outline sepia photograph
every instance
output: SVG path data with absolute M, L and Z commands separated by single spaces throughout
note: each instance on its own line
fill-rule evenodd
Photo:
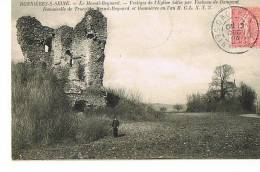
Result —
M 11 158 L 16 161 L 25 160 L 133 160 L 220 159 L 260 159 L 260 153 L 260 0 L 254 0 L 171 0 L 67 0 L 62 1 L 50 0 L 12 0 L 11 9 L 11 127 Z

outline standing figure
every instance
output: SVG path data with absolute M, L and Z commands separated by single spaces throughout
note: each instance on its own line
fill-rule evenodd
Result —
M 118 137 L 118 134 L 119 122 L 117 119 L 117 117 L 115 117 L 112 123 L 113 131 L 113 135 L 114 137 Z

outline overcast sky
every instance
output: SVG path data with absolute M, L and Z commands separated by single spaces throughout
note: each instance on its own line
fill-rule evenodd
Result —
M 246 53 L 241 55 L 237 55 L 229 54 L 218 48 L 211 35 L 211 24 L 213 19 L 219 8 L 212 9 L 214 10 L 195 12 L 190 11 L 182 12 L 178 11 L 166 12 L 137 12 L 133 13 L 103 12 L 108 19 L 108 38 L 106 48 L 104 86 L 116 88 L 127 88 L 131 90 L 138 91 L 143 95 L 144 102 L 155 102 L 171 104 L 178 103 L 185 103 L 187 94 L 195 92 L 205 92 L 211 79 L 215 67 L 222 64 L 229 64 L 234 67 L 236 72 L 235 77 L 237 82 L 243 81 L 255 88 L 260 96 L 260 49 L 252 49 Z M 74 27 L 81 19 L 85 12 L 64 13 L 56 12 L 41 13 L 38 8 L 17 8 L 15 1 L 13 4 L 12 27 L 12 57 L 13 61 L 22 61 L 23 59 L 19 45 L 17 44 L 16 37 L 15 21 L 20 17 L 24 15 L 30 15 L 36 17 L 42 24 L 55 28 L 65 24 Z M 250 5 L 255 7 L 259 0 L 252 0 Z

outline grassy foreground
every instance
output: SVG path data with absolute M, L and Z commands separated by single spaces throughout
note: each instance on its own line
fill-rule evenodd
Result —
M 175 158 L 188 159 L 215 158 L 219 159 L 226 158 L 231 159 L 250 158 L 260 158 L 260 119 L 237 116 L 225 114 L 195 113 L 188 113 L 184 114 L 168 114 L 166 118 L 162 121 L 150 122 L 127 122 L 121 121 L 120 131 L 121 137 L 113 139 L 112 134 L 101 139 L 87 144 L 59 144 L 43 147 L 37 147 L 25 150 L 20 155 L 20 159 L 124 159 Z
M 109 135 L 111 127 L 111 121 L 114 116 L 118 116 L 119 120 L 142 121 L 157 121 L 164 117 L 164 115 L 154 110 L 149 106 L 141 102 L 141 98 L 140 94 L 126 91 L 125 89 L 107 89 L 107 106 L 102 108 L 93 108 L 87 109 L 83 112 L 79 112 L 75 106 L 71 107 L 67 96 L 64 92 L 64 88 L 68 82 L 66 71 L 62 72 L 60 78 L 51 70 L 47 70 L 44 68 L 27 63 L 19 63 L 17 64 L 12 64 L 12 159 L 19 159 L 23 150 L 29 150 L 36 146 L 40 147 L 58 144 L 86 144 L 97 140 Z M 91 89 L 90 91 L 96 91 Z

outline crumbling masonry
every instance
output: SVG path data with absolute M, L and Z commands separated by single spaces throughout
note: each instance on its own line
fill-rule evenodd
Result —
M 103 77 L 104 69 L 103 65 L 105 56 L 104 52 L 107 36 L 107 20 L 102 13 L 96 10 L 88 10 L 83 19 L 73 28 L 66 26 L 62 26 L 56 29 L 53 29 L 42 25 L 38 20 L 33 17 L 27 16 L 23 16 L 17 20 L 17 38 L 26 62 L 27 62 L 43 66 L 43 67 L 53 69 L 59 78 L 60 77 L 65 76 L 68 80 L 65 90 L 69 97 L 70 97 L 71 105 L 82 110 L 83 109 L 89 107 L 102 107 L 106 105 L 106 93 L 103 87 Z

